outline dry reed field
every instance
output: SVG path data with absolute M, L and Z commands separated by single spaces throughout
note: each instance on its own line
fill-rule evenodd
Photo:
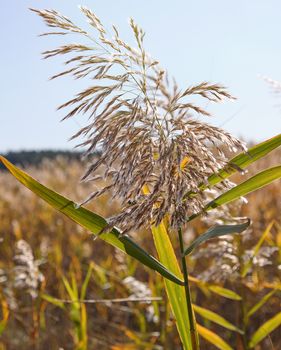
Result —
M 65 119 L 80 117 L 79 130 L 72 136 L 82 151 L 73 159 L 61 156 L 23 169 L 0 154 L 0 190 L 0 349 L 106 349 L 221 350 L 280 349 L 280 343 L 281 199 L 280 179 L 281 175 L 281 133 L 261 142 L 248 145 L 222 128 L 212 125 L 208 105 L 234 99 L 224 85 L 204 81 L 182 88 L 145 49 L 143 29 L 130 18 L 129 26 L 134 44 L 125 43 L 114 24 L 109 31 L 91 9 L 80 6 L 81 14 L 87 22 L 88 30 L 55 10 L 31 10 L 49 29 L 41 35 L 60 40 L 60 46 L 43 51 L 43 59 L 62 57 L 65 68 L 50 79 L 69 77 L 89 84 L 57 108 L 65 112 Z M 273 89 L 281 89 L 277 83 L 267 78 Z
M 165 294 L 162 278 L 129 257 L 105 244 L 99 239 L 94 240 L 88 231 L 75 224 L 23 187 L 7 172 L 1 171 L 0 176 L 0 194 L 0 270 L 0 280 L 2 309 L 0 349 L 181 349 L 175 325 Z M 280 181 L 247 196 L 250 203 L 242 205 L 241 214 L 251 217 L 254 223 L 251 230 L 232 240 L 218 238 L 206 243 L 198 253 L 189 258 L 191 290 L 194 304 L 198 305 L 197 322 L 222 337 L 233 349 L 243 349 L 243 335 L 212 315 L 205 315 L 203 309 L 208 309 L 239 328 L 245 328 L 248 339 L 264 321 L 273 317 L 280 308 L 281 221 L 281 190 Z M 44 161 L 39 167 L 27 169 L 33 176 L 49 187 L 77 201 L 83 200 L 89 189 L 89 184 L 77 184 L 82 174 L 82 168 L 79 162 L 59 158 L 54 161 Z M 118 201 L 109 201 L 107 194 L 88 206 L 96 212 L 105 216 L 118 212 Z M 281 345 L 279 332 L 277 328 L 254 349 L 279 349 Z M 251 256 L 261 237 L 264 237 L 245 279 L 240 277 L 241 263 L 247 256 Z M 248 176 L 274 163 L 281 156 L 277 149 L 271 156 L 259 161 L 249 172 Z M 156 256 L 149 232 L 141 231 L 134 235 L 137 242 Z M 184 234 L 185 243 L 189 242 L 205 228 L 204 223 L 196 222 Z M 245 314 L 262 299 L 264 303 L 248 320 Z M 217 349 L 203 338 L 200 343 L 203 349 Z M 84 285 L 83 298 L 92 302 L 82 304 L 70 301 L 79 299 Z M 223 297 L 219 286 L 230 290 L 234 293 Z M 148 301 L 154 297 L 162 300 Z M 175 238 L 176 252 L 179 248 Z

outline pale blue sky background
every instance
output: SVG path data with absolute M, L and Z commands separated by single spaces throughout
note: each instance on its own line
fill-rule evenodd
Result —
M 28 11 L 28 7 L 43 8 L 54 8 L 81 24 L 84 20 L 77 7 L 80 3 L 91 8 L 108 27 L 113 23 L 118 26 L 123 37 L 129 40 L 128 18 L 133 17 L 146 31 L 146 48 L 177 80 L 181 88 L 205 80 L 224 83 L 239 100 L 235 102 L 227 102 L 211 109 L 216 114 L 212 122 L 217 125 L 222 125 L 237 136 L 242 136 L 247 139 L 261 140 L 281 132 L 281 109 L 276 107 L 279 102 L 259 75 L 265 75 L 281 81 L 281 0 L 238 0 L 234 1 L 216 0 L 198 0 L 194 1 L 182 0 L 144 0 L 140 1 L 124 0 L 84 0 L 47 1 L 2 0 L 0 6 L 0 34 L 1 52 L 0 56 L 1 82 L 0 125 L 0 151 L 25 149 L 66 148 L 74 147 L 67 140 L 79 127 L 79 117 L 60 124 L 59 121 L 64 113 L 56 111 L 56 107 L 74 94 L 81 86 L 75 81 L 62 79 L 49 82 L 47 77 L 61 70 L 61 60 L 41 60 L 40 51 L 54 47 L 58 40 L 54 37 L 36 37 L 47 29 L 36 15 Z M 90 85 L 85 81 L 84 87 Z

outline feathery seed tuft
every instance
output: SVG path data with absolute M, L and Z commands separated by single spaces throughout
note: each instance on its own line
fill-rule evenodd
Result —
M 200 97 L 211 102 L 220 102 L 225 98 L 229 99 L 233 98 L 222 85 L 205 82 L 181 90 L 174 80 L 170 80 L 166 71 L 161 68 L 158 61 L 151 58 L 145 50 L 143 42 L 145 33 L 131 18 L 129 23 L 136 41 L 136 49 L 121 39 L 117 28 L 113 25 L 113 37 L 109 36 L 98 17 L 86 7 L 80 8 L 95 31 L 91 34 L 79 27 L 66 17 L 53 10 L 34 10 L 45 22 L 48 26 L 61 31 L 45 34 L 78 34 L 88 40 L 89 44 L 67 44 L 55 49 L 43 52 L 43 57 L 48 58 L 60 55 L 72 55 L 64 62 L 68 69 L 52 77 L 55 78 L 66 75 L 71 75 L 76 79 L 87 78 L 91 82 L 90 86 L 59 107 L 70 109 L 64 119 L 80 114 L 86 114 L 89 119 L 88 125 L 80 129 L 72 138 L 81 137 L 85 139 L 79 146 L 86 147 L 85 156 L 92 158 L 83 179 L 92 179 L 101 171 L 108 184 L 89 195 L 83 204 L 108 191 L 121 200 L 123 208 L 119 214 L 109 219 L 107 230 L 116 225 L 121 227 L 125 232 L 153 224 L 157 225 L 167 216 L 173 228 L 178 228 L 186 221 L 186 217 L 201 211 L 204 205 L 204 197 L 198 186 L 206 182 L 208 177 L 226 164 L 229 152 L 235 152 L 239 149 L 245 150 L 245 146 L 238 140 L 222 129 L 199 120 L 197 116 L 210 116 L 209 112 L 191 101 Z M 190 199 L 186 195 L 191 192 L 198 194 Z M 93 157 L 99 151 L 100 157 Z M 228 182 L 224 181 L 224 186 L 228 186 Z

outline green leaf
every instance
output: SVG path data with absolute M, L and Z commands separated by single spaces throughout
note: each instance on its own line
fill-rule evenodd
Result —
M 214 312 L 204 308 L 198 306 L 193 304 L 193 308 L 195 312 L 202 316 L 204 318 L 210 320 L 210 321 L 220 325 L 225 328 L 230 330 L 235 331 L 241 334 L 243 334 L 242 330 L 241 330 L 231 323 L 225 319 L 221 316 Z
M 238 300 L 238 301 L 242 299 L 240 295 L 239 295 L 233 291 L 223 287 L 216 285 L 207 283 L 207 282 L 200 280 L 190 275 L 188 277 L 189 281 L 199 285 L 197 286 L 203 290 L 208 290 L 219 295 L 232 300 Z
M 184 287 L 178 285 L 166 279 L 164 281 L 167 294 L 170 302 L 171 308 L 176 320 L 177 327 L 183 346 L 185 350 L 193 350 L 191 342 L 191 334 L 189 328 L 190 323 L 189 321 L 185 297 Z M 164 223 L 162 222 L 159 226 L 151 228 L 156 248 L 160 261 L 164 264 L 180 279 L 182 279 L 182 275 L 179 267 L 177 259 Z
M 277 166 L 265 170 L 261 172 L 250 178 L 244 182 L 234 187 L 228 191 L 219 196 L 212 201 L 207 204 L 201 212 L 191 215 L 186 221 L 189 222 L 196 218 L 204 212 L 208 211 L 233 201 L 254 191 L 267 185 L 281 177 L 281 166 Z
M 250 349 L 254 347 L 268 335 L 274 330 L 281 325 L 281 312 L 280 312 L 272 318 L 264 323 L 254 334 L 251 339 L 249 345 Z
M 239 295 L 233 291 L 219 286 L 214 285 L 210 285 L 209 284 L 208 289 L 217 294 L 226 298 L 233 300 L 240 300 L 242 299 L 240 295 Z
M 260 238 L 258 242 L 255 246 L 251 257 L 243 267 L 241 274 L 242 277 L 245 277 L 251 267 L 252 267 L 254 258 L 258 253 L 265 239 L 270 232 L 271 229 L 274 223 L 274 221 L 272 221 L 267 227 L 266 229 Z
M 247 167 L 251 164 L 263 157 L 281 145 L 281 134 L 276 136 L 256 145 L 248 150 L 247 152 L 244 152 L 231 159 L 225 167 L 216 174 L 211 175 L 208 179 L 208 183 L 211 185 L 214 185 L 229 177 L 238 171 L 238 169 L 243 169 Z M 206 186 L 203 188 L 205 189 L 208 187 Z
M 198 187 L 203 191 L 208 188 L 211 187 L 236 173 L 237 171 L 242 170 L 280 146 L 281 144 L 281 134 L 267 140 L 251 148 L 246 152 L 241 153 L 229 161 L 224 168 L 223 168 L 217 173 L 212 174 L 208 179 L 208 184 L 202 184 Z M 193 192 L 189 192 L 186 196 L 193 196 L 197 194 Z
M 6 159 L 0 155 L 0 159 L 10 172 L 24 185 L 48 203 L 54 208 L 58 210 L 80 225 L 97 235 L 107 224 L 106 220 L 97 214 L 82 207 L 77 208 L 74 202 L 49 189 L 12 164 Z M 121 235 L 121 232 L 117 228 L 113 228 L 111 232 L 98 235 L 100 238 L 133 257 L 146 266 L 160 273 L 164 277 L 178 284 L 182 285 L 185 283 L 172 273 L 163 265 L 139 246 L 127 235 Z
M 63 309 L 65 308 L 64 303 L 61 301 L 47 294 L 43 294 L 41 295 L 42 299 L 43 299 L 54 305 Z
M 229 234 L 240 233 L 244 231 L 250 224 L 250 220 L 248 219 L 246 223 L 233 225 L 222 225 L 213 227 L 203 234 L 202 234 L 191 243 L 189 247 L 185 250 L 185 255 L 188 255 L 196 248 L 201 244 L 210 239 L 221 236 Z
M 212 344 L 216 347 L 221 350 L 233 350 L 233 348 L 228 345 L 223 339 L 213 332 L 202 326 L 197 323 L 197 326 L 198 332 L 200 335 L 201 336 Z
M 262 299 L 251 308 L 247 314 L 248 319 L 250 317 L 264 305 L 277 291 L 276 289 L 275 289 L 266 294 Z
M 75 291 L 71 286 L 68 280 L 63 276 L 62 279 L 64 285 L 70 298 L 72 302 L 77 302 L 78 298 L 79 300 L 78 296 Z
M 81 293 L 80 298 L 81 300 L 85 299 L 87 289 L 92 273 L 93 268 L 93 264 L 90 264 L 85 278 L 81 289 Z
M 87 344 L 88 339 L 87 332 L 87 313 L 86 306 L 85 304 L 81 304 L 80 322 L 79 327 L 79 331 L 78 329 L 80 339 L 79 344 L 77 347 L 77 350 L 86 350 L 88 349 Z
M 281 176 L 281 166 L 277 166 L 265 170 L 259 173 L 242 183 L 236 186 L 225 193 L 221 195 L 206 205 L 205 209 L 206 211 L 210 210 L 239 198 L 267 185 L 275 180 L 279 179 Z
M 77 301 L 77 299 L 79 299 L 78 285 L 77 284 L 76 278 L 74 272 L 71 272 L 71 287 L 74 295 Z

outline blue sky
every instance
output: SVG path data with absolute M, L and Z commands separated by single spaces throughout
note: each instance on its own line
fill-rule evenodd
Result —
M 0 62 L 1 72 L 0 135 L 0 152 L 11 150 L 30 149 L 69 149 L 75 145 L 66 140 L 79 129 L 79 116 L 64 123 L 59 122 L 64 113 L 55 111 L 57 106 L 72 96 L 80 88 L 89 86 L 89 81 L 83 84 L 67 79 L 48 81 L 48 77 L 62 70 L 61 60 L 56 59 L 45 61 L 41 59 L 40 52 L 56 46 L 58 42 L 55 37 L 37 37 L 47 29 L 39 17 L 29 11 L 28 7 L 43 8 L 53 8 L 61 12 L 79 24 L 83 24 L 83 18 L 77 7 L 80 3 L 89 7 L 99 16 L 108 28 L 113 23 L 117 25 L 123 38 L 127 40 L 132 40 L 127 18 L 132 17 L 146 32 L 146 48 L 176 79 L 181 88 L 203 81 L 219 82 L 227 86 L 232 94 L 239 100 L 209 107 L 214 114 L 211 123 L 222 126 L 237 136 L 259 141 L 281 132 L 281 108 L 276 106 L 281 102 L 270 92 L 270 88 L 258 75 L 265 75 L 281 81 L 281 20 L 281 0 L 250 0 L 246 1 L 200 0 L 195 1 L 179 0 L 146 0 L 140 1 L 118 0 L 102 0 L 77 2 L 77 0 L 54 1 L 50 0 L 34 1 L 13 0 L 15 1 L 1 1 L 0 10 L 1 29 L 0 34 L 1 49 Z

